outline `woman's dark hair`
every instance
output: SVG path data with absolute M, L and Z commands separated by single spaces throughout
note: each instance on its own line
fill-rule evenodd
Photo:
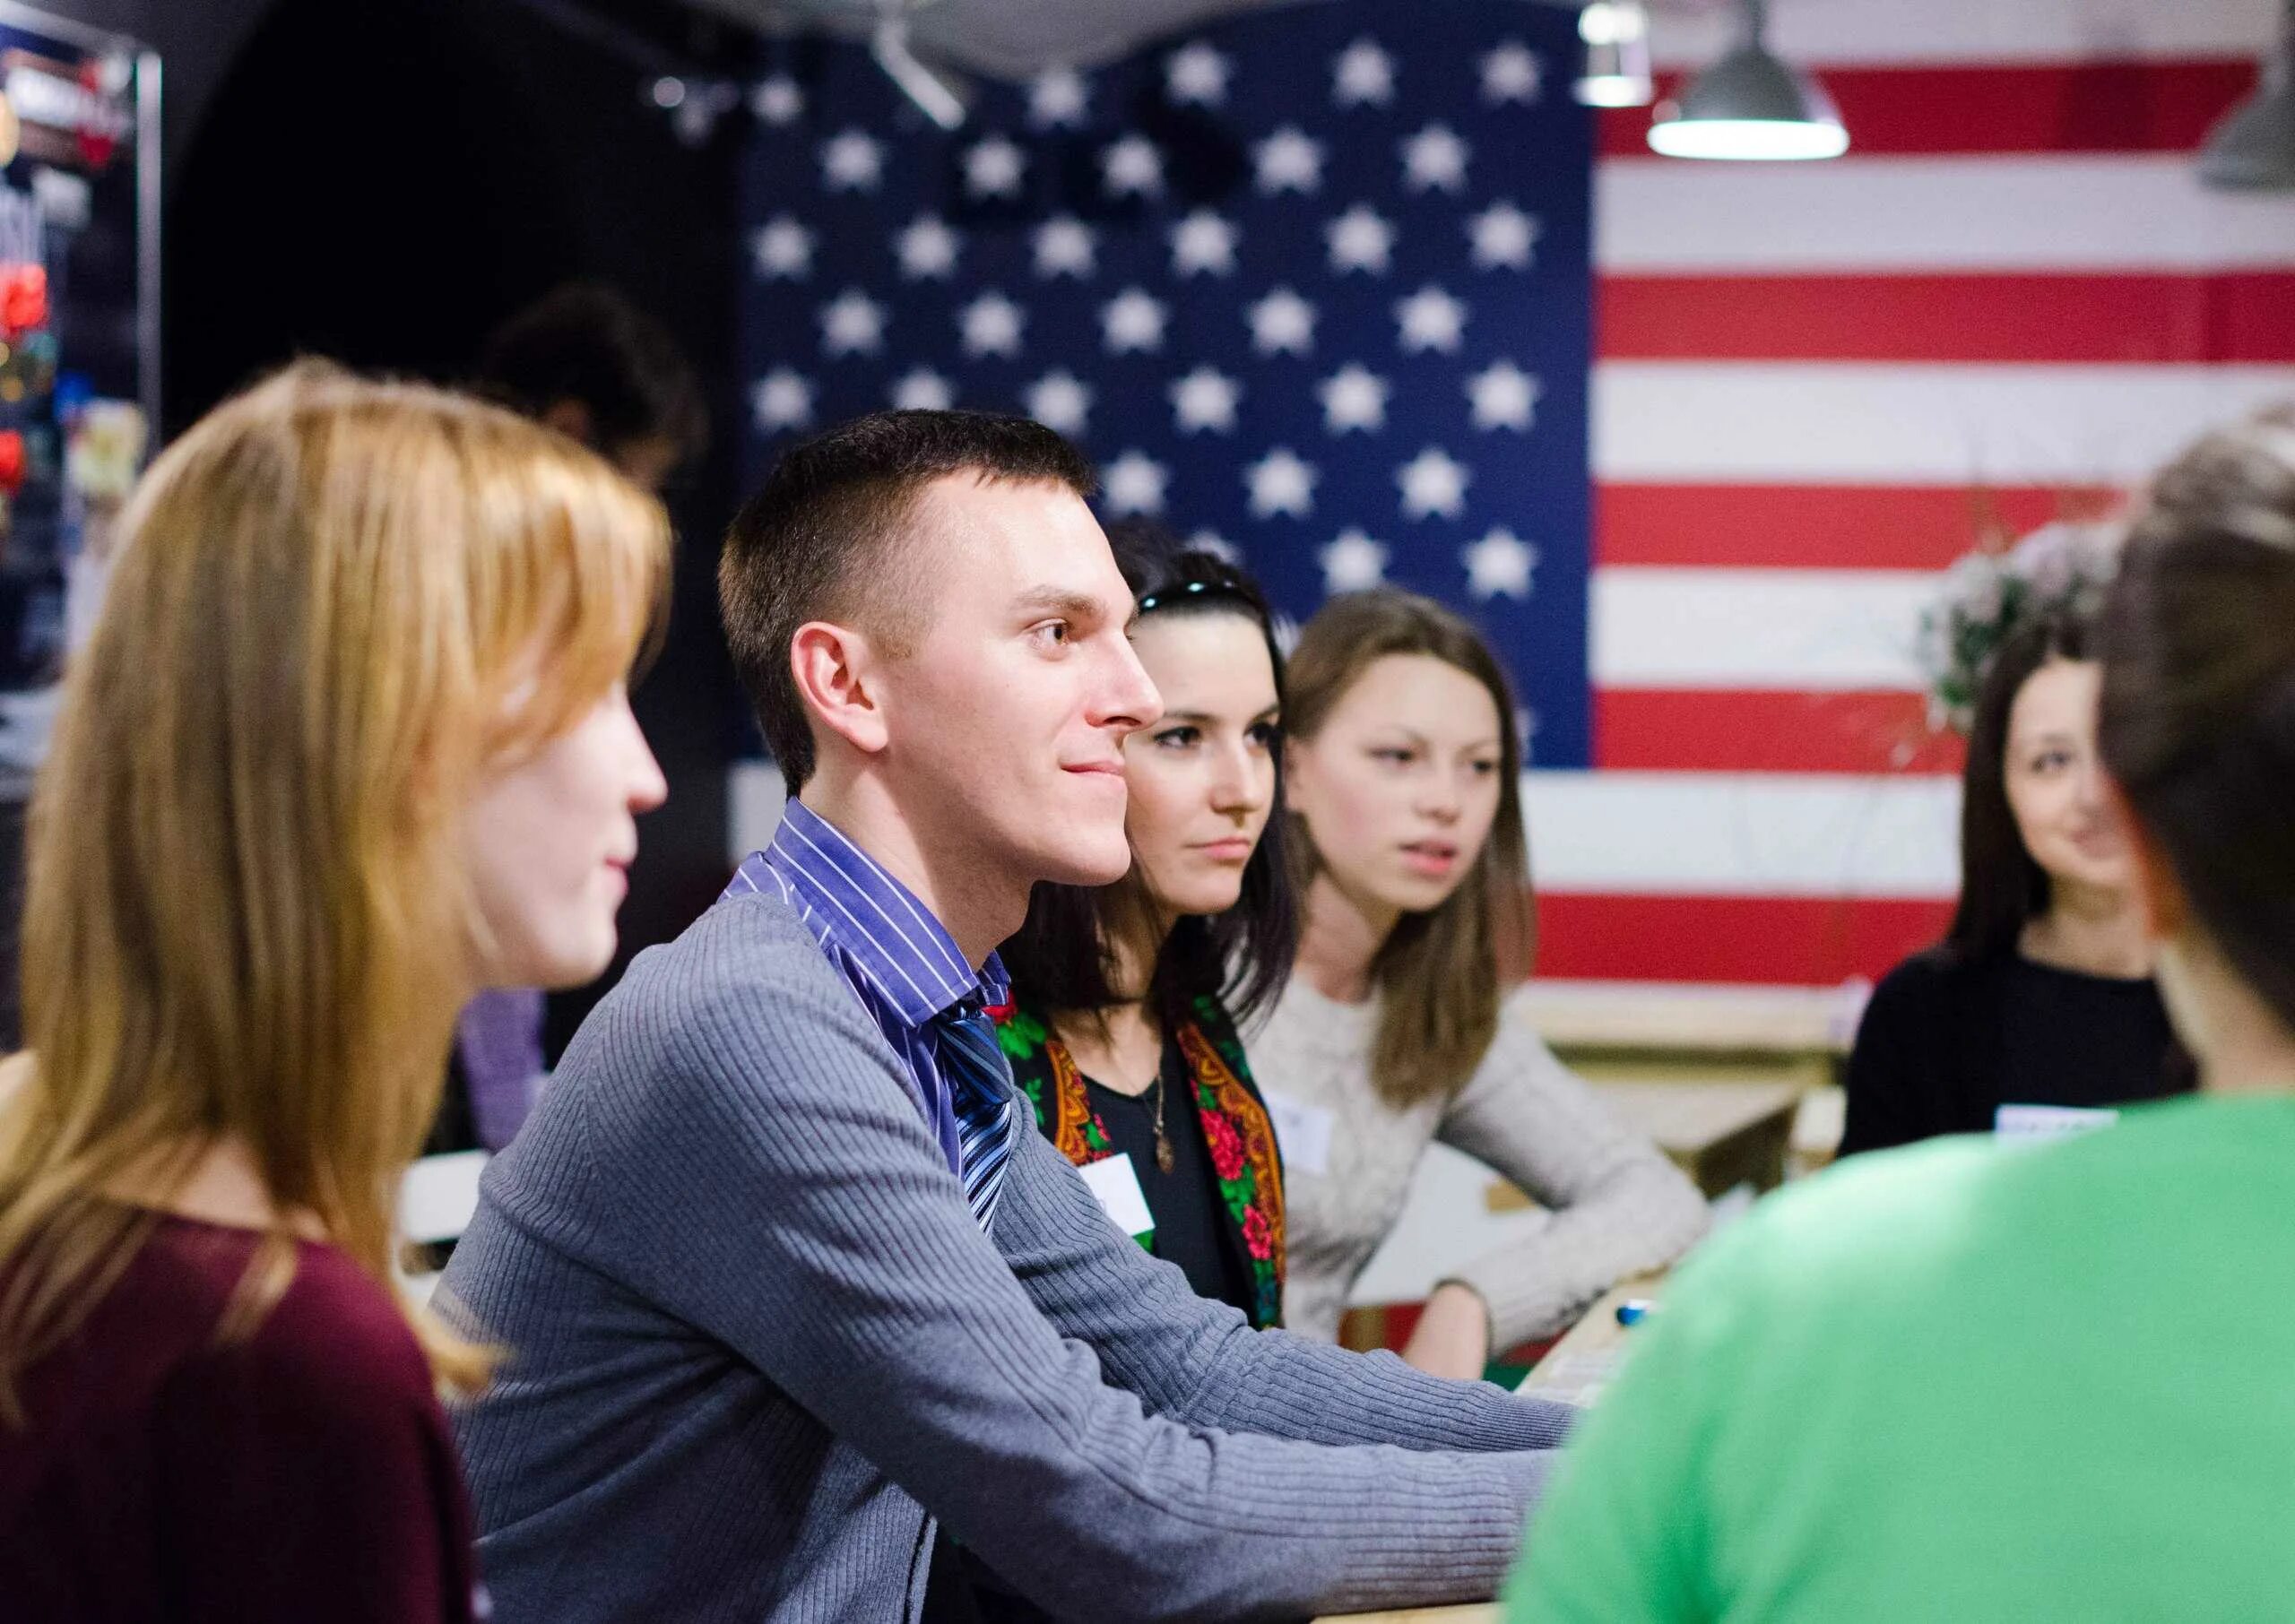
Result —
M 1535 951 L 1535 920 L 1520 786 L 1523 756 L 1511 687 L 1496 656 L 1468 620 L 1432 600 L 1390 587 L 1333 597 L 1308 623 L 1294 652 L 1286 725 L 1292 738 L 1311 741 L 1353 685 L 1379 660 L 1394 654 L 1437 659 L 1479 683 L 1489 695 L 1500 722 L 1499 801 L 1492 829 L 1472 870 L 1442 903 L 1425 912 L 1404 914 L 1379 949 L 1371 970 L 1381 1003 L 1370 1064 L 1373 1086 L 1399 1108 L 1454 1093 L 1479 1066 L 1497 1030 L 1503 984 L 1526 972 Z M 1303 817 L 1299 821 L 1299 849 L 1305 879 L 1320 862 Z
M 1218 916 L 1182 916 L 1160 947 L 1145 997 L 1150 1011 L 1167 1034 L 1190 1019 L 1194 999 L 1213 995 L 1239 1024 L 1277 998 L 1288 977 L 1297 943 L 1299 918 L 1286 845 L 1286 818 L 1278 747 L 1277 780 L 1265 829 L 1244 870 L 1237 903 Z M 1097 1012 L 1124 1000 L 1112 983 L 1114 943 L 1150 916 L 1137 864 L 1123 878 L 1100 888 L 1038 883 L 1020 931 L 999 950 L 1020 1003 L 1044 1015 Z M 1236 616 L 1255 624 L 1267 645 L 1279 705 L 1285 694 L 1285 669 L 1266 598 L 1248 575 L 1209 552 L 1187 549 L 1159 526 L 1136 520 L 1110 526 L 1110 544 L 1144 620 L 1166 616 Z
M 1944 946 L 1955 959 L 1970 963 L 2014 949 L 2027 922 L 2048 911 L 2052 895 L 2048 876 L 2029 851 L 2017 825 L 2006 790 L 2006 751 L 2013 705 L 2027 681 L 2052 661 L 2092 659 L 2093 626 L 2090 617 L 2074 609 L 2047 612 L 2011 633 L 2001 644 L 1979 692 L 1970 730 L 1963 775 L 1961 838 L 1962 879 L 1958 903 Z
M 2202 440 L 2161 474 L 2134 529 L 2101 620 L 2100 754 L 2143 832 L 2165 856 L 2198 924 L 2231 967 L 2287 1028 L 2295 1029 L 2295 406 L 2282 406 Z

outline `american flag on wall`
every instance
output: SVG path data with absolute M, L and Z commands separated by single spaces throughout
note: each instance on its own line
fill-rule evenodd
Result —
M 1590 591 L 1593 772 L 1535 790 L 1530 816 L 1541 886 L 1542 974 L 1803 984 L 1873 976 L 1940 934 L 1957 885 L 1957 760 L 1927 734 L 1910 652 L 1935 574 L 1992 522 L 2022 532 L 2141 477 L 2202 429 L 2295 386 L 2295 198 L 2207 192 L 2190 163 L 2211 123 L 2254 85 L 2256 54 L 2275 35 L 2277 0 L 1773 0 L 1771 46 L 1823 79 L 1852 136 L 1848 157 L 1822 164 L 1693 164 L 1649 153 L 1646 111 L 1603 114 L 1596 169 L 1597 339 L 1590 441 L 1597 500 Z M 1728 10 L 1656 13 L 1660 70 L 1710 62 L 1729 40 Z
M 753 254 L 745 324 L 757 473 L 788 436 L 880 405 L 957 403 L 1029 411 L 1078 437 L 1105 471 L 1107 512 L 1149 511 L 1235 546 L 1293 615 L 1309 614 L 1327 591 L 1386 578 L 1452 600 L 1488 627 L 1522 688 L 1533 726 L 1529 799 L 1545 977 L 1815 985 L 1874 975 L 1940 931 L 1956 883 L 1954 760 L 1927 731 L 1910 652 L 1935 574 L 1990 523 L 2024 531 L 2139 476 L 2205 425 L 2295 389 L 2295 203 L 2203 191 L 2188 160 L 2211 120 L 2250 85 L 2274 1 L 1772 0 L 1771 45 L 1823 78 L 1853 134 L 1849 157 L 1819 165 L 1696 165 L 1648 154 L 1645 110 L 1588 117 L 1566 99 L 1575 48 L 1567 10 L 1497 0 L 1395 7 L 1339 0 L 1252 14 L 1101 68 L 990 92 L 954 138 L 925 127 L 857 48 L 810 48 L 764 82 L 745 183 Z M 1660 65 L 1709 62 L 1728 43 L 1728 7 L 1658 13 Z M 737 845 L 761 842 L 775 780 L 752 770 L 737 785 Z
M 1577 46 L 1572 14 L 1545 5 L 1441 4 L 1402 13 L 1370 0 L 1273 9 L 1175 38 L 1114 64 L 988 90 L 954 135 L 928 125 L 859 48 L 812 45 L 763 81 L 744 180 L 751 255 L 744 325 L 756 474 L 790 436 L 888 404 L 1024 410 L 1078 441 L 1103 469 L 1102 516 L 1145 514 L 1242 558 L 1287 614 L 1303 620 L 1331 592 L 1388 581 L 1459 605 L 1488 632 L 1514 676 L 1536 760 L 1574 768 L 1587 760 L 1585 399 L 1589 369 L 1590 116 L 1567 94 Z

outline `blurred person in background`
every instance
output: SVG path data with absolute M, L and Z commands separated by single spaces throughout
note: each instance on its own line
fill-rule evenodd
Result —
M 1846 1073 L 1847 1118 L 1840 1154 L 1885 1148 L 1944 1134 L 1992 1131 L 2004 1104 L 2102 1108 L 2189 1091 L 2189 1062 L 2176 1050 L 2141 909 L 2135 850 L 2112 806 L 2097 744 L 2096 705 L 2101 679 L 2091 605 L 2047 605 L 2006 631 L 1978 685 L 1963 773 L 1960 899 L 1945 941 L 1895 967 L 1881 982 L 1863 1015 Z
M 488 340 L 470 386 L 472 392 L 555 429 L 602 455 L 634 483 L 656 495 L 674 472 L 700 456 L 707 440 L 707 417 L 699 384 L 689 362 L 663 324 L 608 286 L 576 281 L 559 287 L 505 321 Z M 432 1152 L 502 1148 L 521 1126 L 546 1077 L 543 1034 L 545 999 L 541 989 L 508 988 L 482 991 L 460 1015 L 438 1119 L 428 1147 Z

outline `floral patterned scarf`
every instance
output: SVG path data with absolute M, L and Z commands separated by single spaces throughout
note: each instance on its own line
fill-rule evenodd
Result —
M 1252 1300 L 1245 1309 L 1252 1326 L 1264 1329 L 1279 1323 L 1286 1241 L 1281 1167 L 1271 1123 L 1253 1082 L 1233 1024 L 1215 997 L 1194 999 L 1194 1016 L 1173 1035 L 1186 1064 L 1191 1092 L 1234 1243 L 1247 1264 Z M 1034 1107 L 1037 1126 L 1071 1162 L 1080 1167 L 1113 1154 L 1113 1144 L 1087 1094 L 1083 1075 L 1066 1047 L 1035 1014 L 1013 1005 L 990 1010 L 1018 1086 Z

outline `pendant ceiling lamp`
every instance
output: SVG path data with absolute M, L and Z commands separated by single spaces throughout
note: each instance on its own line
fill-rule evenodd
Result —
M 2295 0 L 2288 1 L 2276 48 L 2264 59 L 2258 91 L 2225 116 L 2209 134 L 2198 159 L 2199 176 L 2210 186 L 2238 189 L 2278 190 L 2295 189 Z
M 1685 158 L 1749 160 L 1819 160 L 1838 157 L 1849 148 L 1849 136 L 1832 101 L 1814 80 L 1774 56 L 1765 47 L 1766 0 L 1740 0 L 1745 28 L 1741 42 L 1696 77 L 1676 98 L 1659 105 L 1648 136 L 1650 147 L 1663 155 Z
M 1654 99 L 1646 10 L 1641 0 L 1590 0 L 1580 13 L 1579 30 L 1586 52 L 1584 72 L 1572 87 L 1576 99 L 1584 105 L 1601 107 L 1646 107 Z

